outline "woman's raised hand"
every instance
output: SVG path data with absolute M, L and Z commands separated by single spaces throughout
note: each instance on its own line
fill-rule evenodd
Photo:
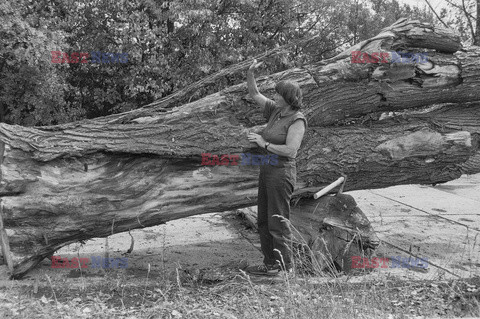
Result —
M 249 70 L 254 70 L 256 69 L 263 64 L 263 62 L 259 62 L 259 64 L 256 59 L 254 59 L 252 64 L 249 68 Z
M 268 99 L 260 93 L 256 84 L 254 70 L 260 66 L 263 62 L 258 63 L 256 59 L 254 59 L 253 62 L 246 73 L 247 77 L 247 84 L 249 95 L 261 108 L 264 108 L 266 103 Z

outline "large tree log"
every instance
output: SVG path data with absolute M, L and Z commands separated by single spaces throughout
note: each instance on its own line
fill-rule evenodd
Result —
M 201 166 L 201 153 L 226 154 L 260 151 L 246 139 L 246 132 L 261 130 L 264 122 L 258 109 L 248 97 L 244 82 L 188 104 L 172 108 L 162 104 L 108 117 L 55 126 L 30 128 L 0 123 L 1 159 L 0 208 L 0 234 L 5 253 L 12 257 L 10 264 L 13 276 L 19 276 L 58 248 L 70 243 L 94 237 L 102 237 L 131 229 L 157 225 L 171 220 L 202 213 L 226 211 L 256 204 L 258 166 Z M 480 173 L 480 93 L 478 89 L 480 68 L 477 62 L 480 52 L 478 46 L 462 50 L 458 37 L 448 31 L 413 21 L 401 20 L 374 38 L 360 44 L 329 60 L 261 78 L 259 84 L 261 91 L 272 92 L 275 82 L 281 79 L 293 79 L 300 83 L 304 92 L 309 126 L 298 159 L 298 188 L 295 193 L 295 200 L 309 195 L 345 173 L 348 177 L 345 190 L 376 188 L 409 183 L 439 183 L 457 178 L 462 174 Z M 428 64 L 350 64 L 350 54 L 353 49 L 368 53 L 401 49 L 413 51 L 427 50 L 430 56 Z M 386 120 L 383 112 L 402 111 Z M 174 99 L 181 102 L 181 94 Z

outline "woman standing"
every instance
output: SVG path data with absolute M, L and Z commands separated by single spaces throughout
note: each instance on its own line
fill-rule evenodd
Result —
M 267 98 L 258 91 L 253 71 L 262 64 L 254 60 L 247 73 L 247 82 L 249 94 L 263 110 L 264 117 L 268 120 L 267 126 L 261 135 L 250 133 L 247 138 L 263 149 L 265 154 L 278 154 L 278 165 L 260 165 L 258 200 L 258 226 L 262 250 L 264 257 L 263 264 L 246 268 L 250 274 L 273 276 L 278 274 L 280 270 L 292 271 L 292 254 L 290 246 L 292 235 L 290 229 L 280 216 L 289 219 L 290 209 L 290 200 L 293 193 L 296 181 L 296 163 L 295 159 L 303 138 L 307 125 L 306 117 L 299 111 L 302 106 L 302 92 L 297 82 L 287 81 L 282 81 L 276 84 L 275 89 L 276 93 L 273 101 Z

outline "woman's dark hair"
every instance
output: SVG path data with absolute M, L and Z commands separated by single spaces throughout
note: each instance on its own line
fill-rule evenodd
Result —
M 285 80 L 277 83 L 275 87 L 275 91 L 282 96 L 285 101 L 295 110 L 299 110 L 302 106 L 302 91 L 300 87 L 297 82 Z

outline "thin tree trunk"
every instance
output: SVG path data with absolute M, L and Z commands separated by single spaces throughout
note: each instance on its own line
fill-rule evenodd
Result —
M 476 3 L 476 27 L 475 36 L 473 44 L 477 46 L 480 45 L 480 0 L 477 0 Z

